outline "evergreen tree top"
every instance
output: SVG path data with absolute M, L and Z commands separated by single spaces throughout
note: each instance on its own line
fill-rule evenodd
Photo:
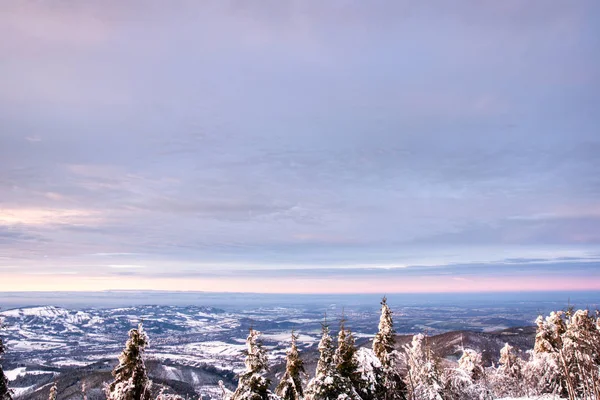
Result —
M 393 321 L 392 317 L 393 313 L 387 304 L 386 298 L 384 297 L 381 303 L 382 307 L 381 308 L 381 313 L 379 325 L 379 330 L 385 329 L 392 333 L 394 333 L 393 325 Z
M 353 336 L 351 331 L 345 328 L 343 324 L 341 324 L 341 328 L 338 337 L 338 345 L 335 354 L 336 367 L 341 376 L 350 379 L 351 382 L 358 383 L 360 376 L 358 369 L 359 365 L 356 356 L 356 349 L 354 336 Z
M 119 363 L 113 371 L 114 380 L 106 389 L 106 395 L 108 400 L 147 400 L 150 396 L 150 390 L 152 383 L 148 378 L 144 361 L 143 356 L 144 351 L 149 342 L 148 337 L 144 330 L 141 322 L 136 329 L 131 329 L 128 334 L 129 336 L 124 349 L 119 357 Z
M 246 371 L 250 373 L 256 373 L 266 371 L 268 368 L 268 358 L 261 342 L 259 338 L 262 333 L 250 327 L 246 342 L 247 349 L 243 352 L 246 356 L 245 364 L 246 366 Z
M 296 343 L 298 337 L 292 330 L 290 347 L 287 352 L 286 365 L 286 370 L 277 387 L 275 393 L 284 400 L 300 400 L 304 394 L 302 386 L 302 376 L 305 375 L 304 363 L 300 358 Z
M 260 332 L 250 327 L 246 342 L 247 347 L 244 352 L 245 358 L 246 371 L 240 375 L 238 386 L 231 398 L 234 400 L 267 400 L 269 396 L 268 388 L 270 383 L 269 379 L 265 378 L 263 374 L 268 370 L 268 359 L 265 351 L 259 339 Z
M 297 341 L 298 337 L 292 330 L 291 339 L 291 344 L 289 349 L 287 352 L 287 362 L 289 366 L 291 362 L 295 365 L 300 365 L 303 371 L 304 367 L 302 362 L 299 358 L 299 354 L 297 346 Z
M 373 350 L 375 354 L 380 361 L 383 367 L 386 368 L 390 367 L 392 362 L 390 355 L 394 350 L 395 340 L 395 331 L 393 325 L 392 311 L 387 304 L 387 298 L 384 296 L 381 302 L 381 313 L 378 328 L 379 329 L 373 341 Z
M 317 366 L 317 375 L 322 374 L 327 374 L 330 370 L 334 368 L 334 352 L 333 341 L 330 335 L 328 326 L 322 323 L 322 336 L 318 346 L 318 348 L 320 355 Z
M 146 347 L 149 342 L 148 337 L 143 329 L 142 323 L 140 323 L 137 329 L 131 329 L 128 334 L 129 336 L 124 349 L 119 357 L 119 366 L 113 371 L 113 375 L 116 377 L 123 375 L 128 378 L 130 377 L 134 370 L 138 367 L 140 363 L 143 364 L 142 356 Z
M 319 350 L 321 347 L 325 348 L 329 348 L 332 341 L 330 334 L 329 326 L 324 324 L 322 324 L 322 335 L 321 339 L 319 343 Z
M 290 358 L 294 360 L 298 358 L 299 354 L 297 346 L 297 340 L 299 336 L 299 335 L 294 334 L 292 330 L 291 337 L 291 342 L 290 347 L 287 352 L 288 360 L 289 363 Z

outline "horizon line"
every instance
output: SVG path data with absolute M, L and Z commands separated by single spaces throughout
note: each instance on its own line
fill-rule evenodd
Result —
M 338 296 L 363 295 L 377 295 L 381 292 L 252 292 L 228 291 L 206 291 L 184 290 L 150 289 L 106 289 L 102 290 L 0 290 L 0 295 L 5 294 L 28 293 L 98 293 L 148 293 L 193 294 L 225 294 L 230 295 L 234 294 L 245 295 L 278 295 L 299 296 L 331 295 Z M 549 290 L 516 290 L 509 290 L 453 291 L 426 291 L 382 292 L 380 296 L 398 295 L 445 294 L 493 294 L 526 293 L 600 293 L 600 289 L 571 289 Z

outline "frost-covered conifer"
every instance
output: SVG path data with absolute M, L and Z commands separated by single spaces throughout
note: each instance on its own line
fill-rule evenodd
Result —
M 464 349 L 461 357 L 458 362 L 458 367 L 454 369 L 447 369 L 444 373 L 445 398 L 449 399 L 466 400 L 470 399 L 475 400 L 491 398 L 491 393 L 488 387 L 485 372 L 480 354 L 474 350 L 470 349 Z
M 596 319 L 589 314 L 588 310 L 577 310 L 568 318 L 566 329 L 563 335 L 563 346 L 561 354 L 561 359 L 565 368 L 568 372 L 566 382 L 567 389 L 570 397 L 589 398 L 600 399 L 600 333 L 597 328 Z
M 387 303 L 386 297 L 383 297 L 381 304 L 381 315 L 377 333 L 373 341 L 373 350 L 375 354 L 380 361 L 382 366 L 385 368 L 391 367 L 393 362 L 390 356 L 394 350 L 395 340 L 395 331 L 393 325 L 392 312 Z
M 260 340 L 259 341 L 260 332 L 251 328 L 246 341 L 247 349 L 244 351 L 246 356 L 245 361 L 246 370 L 240 376 L 237 388 L 232 397 L 232 400 L 267 400 L 270 396 L 268 389 L 270 382 L 264 375 L 268 369 L 268 358 Z
M 481 355 L 474 350 L 470 349 L 464 349 L 461 357 L 458 362 L 458 368 L 466 374 L 472 381 L 477 381 L 483 378 L 484 372 L 484 368 L 482 362 Z
M 587 333 L 595 331 L 595 320 L 589 316 L 587 311 L 581 310 L 574 313 L 570 308 L 566 313 L 561 311 L 553 312 L 546 318 L 540 317 L 536 320 L 537 328 L 535 345 L 530 359 L 524 366 L 524 375 L 529 391 L 533 394 L 540 394 L 549 393 L 567 396 L 572 399 L 581 395 L 585 395 L 586 368 L 582 368 L 582 364 L 578 360 L 584 348 L 591 349 L 596 346 L 589 347 L 585 345 Z M 598 365 L 593 366 L 587 364 L 596 373 Z M 588 359 L 590 354 L 583 357 Z
M 1 365 L 0 366 L 0 400 L 12 400 L 12 393 L 9 387 L 9 383 L 7 377 L 5 376 Z M 6 349 L 3 343 L 2 338 L 0 338 L 0 360 L 4 352 L 5 354 Z M 0 322 L 0 328 L 1 326 L 1 320 Z
M 335 372 L 333 341 L 329 333 L 329 328 L 326 324 L 322 324 L 322 336 L 318 348 L 320 354 L 314 378 L 308 383 L 307 390 L 307 400 L 337 399 L 337 389 L 333 387 Z
M 377 400 L 385 398 L 384 389 L 383 385 L 381 383 L 382 368 L 379 360 L 375 355 L 372 349 L 363 347 L 362 347 L 358 349 L 357 348 L 356 357 L 358 364 L 358 371 L 360 375 L 360 386 L 356 389 L 363 400 Z
M 534 349 L 535 353 L 546 353 L 559 352 L 562 347 L 562 336 L 566 330 L 566 325 L 564 319 L 564 314 L 561 310 L 557 312 L 551 312 L 549 316 L 544 319 L 541 315 L 536 319 L 537 330 Z
M 338 336 L 338 345 L 334 356 L 337 369 L 341 376 L 349 379 L 357 390 L 361 385 L 361 380 L 360 373 L 358 370 L 359 365 L 356 356 L 356 348 L 354 336 L 350 330 L 345 328 L 345 321 L 343 318 L 340 323 L 340 328 Z
M 322 336 L 318 347 L 320 355 L 317 365 L 315 376 L 308 384 L 306 392 L 306 400 L 360 400 L 360 398 L 354 389 L 349 379 L 341 376 L 336 367 L 335 358 L 335 351 L 332 339 L 329 333 L 329 329 L 327 325 L 323 324 L 322 329 Z
M 56 380 L 51 387 L 50 390 L 48 400 L 56 400 L 57 396 L 57 385 Z
M 303 398 L 304 394 L 302 384 L 302 377 L 306 375 L 303 362 L 299 355 L 296 343 L 298 336 L 292 332 L 291 339 L 291 346 L 287 353 L 286 366 L 286 370 L 277 387 L 275 392 L 282 400 L 299 400 Z
M 566 389 L 564 385 L 564 371 L 558 353 L 541 352 L 529 351 L 529 360 L 523 366 L 523 375 L 525 383 L 526 394 L 530 395 L 555 394 L 559 395 L 566 394 Z
M 524 371 L 525 378 L 534 394 L 549 393 L 556 393 L 573 399 L 578 398 L 585 399 L 600 398 L 600 334 L 597 317 L 592 315 L 586 310 L 575 310 L 571 308 L 566 313 L 560 312 L 553 312 L 546 318 L 539 317 L 537 321 L 538 328 L 535 347 L 530 360 L 525 366 Z
M 530 355 L 530 359 L 524 366 L 523 373 L 526 384 L 527 394 L 543 394 L 547 393 L 558 394 L 566 394 L 566 378 L 562 354 L 563 336 L 566 330 L 566 325 L 564 319 L 564 314 L 561 310 L 557 312 L 551 312 L 549 316 L 545 318 L 539 316 L 536 320 L 537 329 L 534 348 Z
M 358 353 L 355 343 L 355 338 L 351 331 L 345 327 L 345 319 L 340 320 L 340 330 L 338 336 L 338 345 L 334 356 L 337 370 L 342 377 L 349 380 L 356 393 L 360 396 L 362 400 L 372 400 L 378 398 L 377 387 L 380 383 L 376 380 L 381 377 L 374 374 L 375 370 L 381 373 L 381 365 L 372 350 L 364 349 L 359 360 Z M 368 364 L 368 365 L 361 364 L 361 361 Z M 367 351 L 371 353 L 367 360 L 368 352 Z M 374 360 L 376 365 L 372 365 Z
M 404 357 L 407 370 L 406 383 L 408 387 L 409 398 L 412 400 L 443 400 L 445 387 L 439 360 L 434 354 L 429 345 L 425 341 L 425 337 L 422 333 L 414 336 L 411 344 L 404 345 Z
M 525 384 L 523 366 L 523 362 L 518 356 L 514 347 L 506 343 L 504 347 L 500 351 L 499 365 L 493 372 L 491 377 L 494 393 L 499 397 L 520 397 L 527 394 L 524 385 Z
M 395 350 L 395 331 L 393 323 L 393 313 L 387 303 L 385 295 L 381 302 L 381 311 L 378 332 L 375 336 L 373 342 L 373 351 L 379 362 L 380 366 L 373 366 L 373 371 L 376 377 L 376 384 L 374 398 L 386 400 L 400 400 L 405 398 L 406 388 L 403 379 L 398 370 L 398 354 Z
M 107 400 L 146 400 L 150 399 L 152 382 L 148 378 L 144 361 L 143 354 L 148 343 L 148 337 L 143 329 L 141 322 L 136 329 L 129 330 L 129 338 L 126 343 L 125 348 L 119 357 L 119 363 L 113 371 L 114 381 L 109 385 L 105 389 Z

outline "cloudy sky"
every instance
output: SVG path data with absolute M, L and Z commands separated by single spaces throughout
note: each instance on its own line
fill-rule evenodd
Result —
M 217 1 L 59 0 L 0 2 L 0 182 L 0 290 L 73 290 L 146 289 L 290 292 L 376 292 L 573 289 L 600 289 L 600 1 L 460 1 L 452 2 L 317 0 Z

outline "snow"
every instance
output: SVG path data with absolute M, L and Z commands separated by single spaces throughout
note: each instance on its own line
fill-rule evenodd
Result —
M 245 345 L 227 343 L 219 341 L 209 341 L 205 342 L 199 342 L 187 344 L 182 349 L 187 353 L 202 353 L 210 355 L 218 355 L 239 356 L 240 352 L 245 349 Z
M 17 377 L 25 375 L 26 368 L 24 367 L 21 367 L 11 370 L 4 371 L 5 375 L 9 381 L 13 381 L 18 378 Z
M 170 380 L 182 380 L 182 375 L 179 369 L 176 368 L 171 366 L 165 365 L 162 366 L 165 372 L 166 378 Z
M 542 395 L 544 396 L 522 397 L 516 398 L 512 397 L 508 397 L 496 399 L 497 400 L 559 400 L 563 399 L 563 398 L 553 395 Z
M 14 309 L 0 312 L 0 316 L 16 318 L 27 317 L 37 317 L 54 319 L 59 318 L 63 319 L 66 322 L 72 324 L 79 324 L 91 319 L 90 315 L 81 311 L 70 311 L 62 308 L 51 306 L 45 306 L 41 307 L 33 307 Z
M 51 371 L 32 370 L 28 371 L 26 367 L 19 367 L 17 368 L 12 370 L 4 371 L 6 376 L 9 381 L 13 381 L 22 376 L 29 375 L 53 374 L 55 373 Z
M 359 369 L 364 379 L 368 382 L 374 382 L 376 378 L 374 370 L 374 367 L 381 367 L 380 360 L 376 356 L 373 350 L 368 348 L 362 348 L 358 349 L 356 353 L 356 358 L 359 364 Z
M 221 399 L 222 397 L 222 389 L 217 385 L 203 385 L 199 390 L 199 394 L 203 395 L 203 397 L 209 397 L 213 399 Z M 230 396 L 233 392 L 229 392 Z
M 505 325 L 496 325 L 494 326 L 485 327 L 481 330 L 484 332 L 496 332 L 504 330 L 510 328 L 509 326 Z M 510 335 L 512 333 L 508 332 L 504 332 L 503 335 L 509 334 Z
M 314 322 L 318 322 L 318 320 L 305 318 L 299 318 L 295 319 L 288 319 L 287 321 L 291 323 L 298 324 L 305 324 Z
M 31 316 L 50 317 L 54 317 L 66 314 L 69 312 L 62 313 L 59 308 L 51 306 L 45 306 L 43 307 L 31 307 L 27 308 L 13 309 L 1 312 L 0 311 L 0 315 L 7 317 L 13 317 L 17 318 L 23 316 Z
M 30 385 L 32 386 L 24 387 L 11 387 L 11 389 L 13 392 L 13 397 L 16 398 L 29 392 L 35 389 L 35 385 Z
M 274 341 L 287 343 L 291 341 L 290 332 L 282 332 L 284 333 L 272 334 L 261 334 L 266 339 Z M 297 342 L 310 344 L 315 342 L 317 340 L 315 337 L 303 334 L 298 334 Z
M 79 366 L 84 367 L 89 365 L 92 363 L 89 361 L 80 361 L 72 359 L 64 359 L 60 360 L 57 360 L 52 363 L 53 365 L 58 366 Z
M 63 342 L 57 342 L 47 341 L 49 342 L 37 341 L 23 340 L 17 341 L 11 340 L 7 343 L 10 347 L 11 351 L 18 352 L 29 352 L 33 350 L 48 350 L 61 348 L 67 345 Z

